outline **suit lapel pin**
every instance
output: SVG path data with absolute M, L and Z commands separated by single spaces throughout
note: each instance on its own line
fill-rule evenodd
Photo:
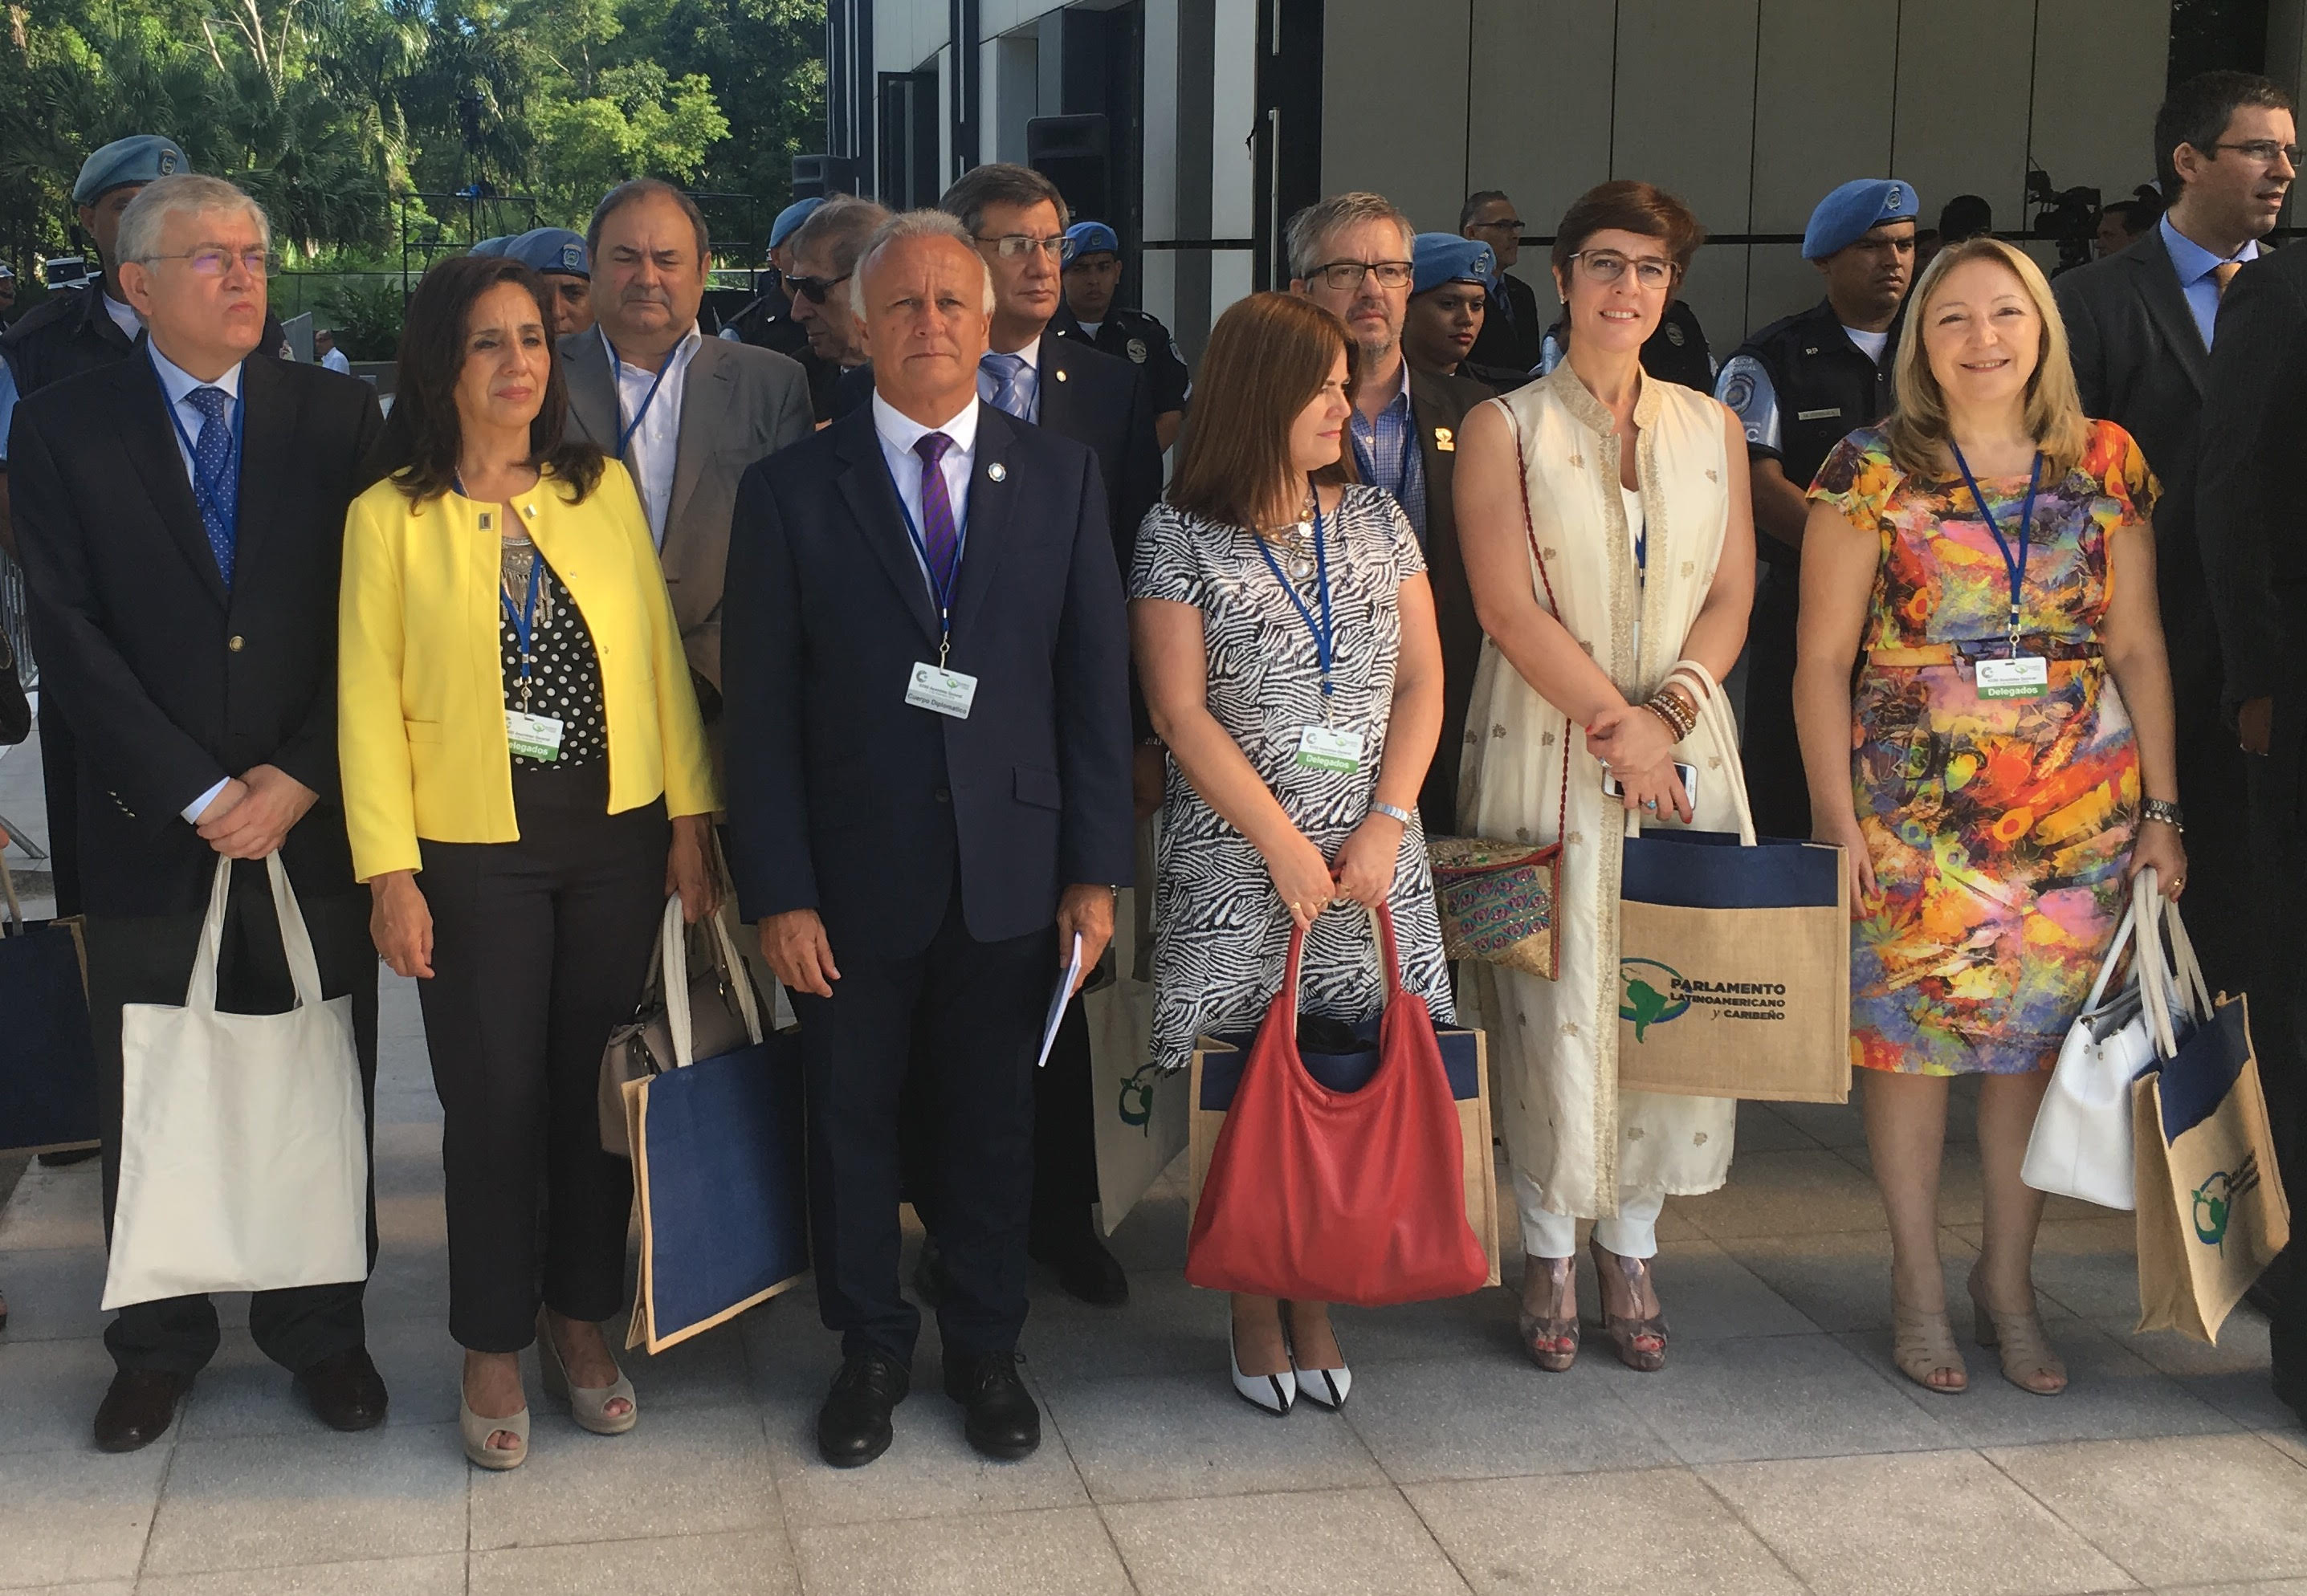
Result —
M 1056 381 L 1062 383 L 1068 381 L 1068 372 L 1061 367 L 1054 371 L 1053 374 Z
M 999 483 L 1005 481 L 1008 474 L 1006 465 L 998 460 L 990 464 L 987 470 L 987 475 L 990 481 Z
M 1454 439 L 1452 428 L 1437 426 L 1433 429 L 1434 444 L 1437 451 L 1454 452 Z

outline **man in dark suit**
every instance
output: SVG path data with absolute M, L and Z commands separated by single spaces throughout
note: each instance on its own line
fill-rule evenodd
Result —
M 2284 248 L 2238 273 L 2220 303 L 2204 394 L 2196 494 L 2198 539 L 2224 665 L 2226 701 L 2236 708 L 2250 798 L 2252 883 L 2260 897 L 2262 958 L 2251 973 L 2253 1041 L 2294 1213 L 2307 1209 L 2307 1078 L 2303 1078 L 2299 1039 L 2307 1034 L 2306 992 L 2291 968 L 2307 926 L 2298 907 L 2307 857 L 2299 832 L 2307 804 L 2307 562 L 2301 555 L 2305 528 L 2293 504 L 2300 460 L 2307 456 L 2307 249 Z M 2307 1423 L 2307 1273 L 2288 1258 L 2271 1270 L 2252 1299 L 2274 1309 L 2271 1342 L 2276 1392 Z
M 868 1463 L 890 1444 L 890 1412 L 905 1394 L 920 1315 L 899 1291 L 899 1099 L 909 1087 L 931 1093 L 935 1205 L 948 1284 L 938 1308 L 947 1394 L 965 1405 L 971 1444 L 992 1457 L 1021 1457 L 1039 1445 L 1039 1414 L 1013 1367 L 1025 1304 L 1036 1052 L 1044 1013 L 1077 940 L 1085 971 L 1111 940 L 1114 889 L 1128 880 L 1133 854 L 1126 620 L 1094 456 L 1049 429 L 1022 425 L 977 397 L 993 289 L 966 228 L 940 212 L 911 212 L 891 221 L 862 258 L 853 287 L 878 375 L 871 404 L 748 472 L 733 526 L 725 629 L 732 861 L 744 918 L 759 920 L 764 957 L 794 996 L 808 1077 L 814 1252 L 822 1317 L 843 1336 L 845 1362 L 818 1419 L 819 1452 L 838 1467 Z
M 1517 262 L 1524 224 L 1504 191 L 1485 190 L 1469 195 L 1461 210 L 1459 235 L 1489 245 L 1498 264 L 1495 278 L 1488 283 L 1488 307 L 1479 334 L 1467 358 L 1487 368 L 1529 373 L 1538 365 L 1544 326 L 1533 289 L 1508 270 Z
M 1456 787 L 1468 708 L 1482 636 L 1458 545 L 1452 494 L 1455 442 L 1467 412 L 1494 396 L 1490 388 L 1470 379 L 1417 371 L 1403 357 L 1402 333 L 1414 278 L 1415 234 L 1405 214 L 1379 194 L 1350 192 L 1321 202 L 1294 215 L 1287 227 L 1292 289 L 1338 316 L 1359 348 L 1359 381 L 1349 430 L 1359 479 L 1394 492 L 1425 552 L 1445 660 L 1444 718 L 1438 746 L 1420 797 L 1421 817 L 1429 835 L 1456 832 Z
M 2222 294 L 2277 220 L 2293 177 L 2295 130 L 2289 98 L 2268 80 L 2242 73 L 2204 73 L 2174 89 L 2156 117 L 2157 162 L 2165 193 L 2176 196 L 2157 226 L 2123 253 L 2060 277 L 2054 285 L 2086 414 L 2120 423 L 2137 441 L 2164 490 L 2155 511 L 2157 588 L 2178 714 L 2177 756 L 2181 800 L 2190 819 L 2189 925 L 2213 990 L 2250 987 L 2260 943 L 2244 758 L 2228 712 L 2227 678 L 2197 532 L 2198 432 L 2208 372 Z M 2265 684 L 2243 683 L 2252 701 L 2240 706 L 2264 748 Z
M 103 1182 L 108 1229 L 119 1176 L 124 1005 L 183 1003 L 219 854 L 236 861 L 218 996 L 227 1010 L 279 1012 L 294 1000 L 262 860 L 278 850 L 294 880 L 329 996 L 350 994 L 364 1095 L 373 1092 L 377 965 L 367 934 L 367 897 L 355 887 L 338 786 L 335 689 L 337 590 L 344 518 L 382 418 L 369 385 L 324 369 L 254 355 L 266 318 L 269 233 L 262 209 L 223 180 L 180 174 L 150 184 L 120 222 L 121 284 L 150 331 L 128 359 L 47 387 L 19 406 L 10 437 L 17 522 L 44 679 L 81 734 L 80 811 L 90 1006 L 107 1108 Z M 249 1305 L 249 1329 L 259 1348 L 291 1371 L 318 1416 L 341 1430 L 382 1421 L 387 1393 L 364 1348 L 362 1282 L 258 1292 Z M 119 1371 L 94 1420 L 99 1447 L 132 1451 L 159 1437 L 219 1341 L 218 1316 L 206 1295 L 125 1306 L 105 1334 Z

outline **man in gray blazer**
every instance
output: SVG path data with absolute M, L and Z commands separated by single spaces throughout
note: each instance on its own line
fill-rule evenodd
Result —
M 626 464 L 648 513 L 708 725 L 719 715 L 722 585 L 738 480 L 751 463 L 809 434 L 814 425 L 805 372 L 797 362 L 772 351 L 701 335 L 697 322 L 710 260 L 708 227 L 694 202 L 673 184 L 642 178 L 615 186 L 601 200 L 588 227 L 596 329 L 562 339 L 558 348 L 569 393 L 568 430 Z

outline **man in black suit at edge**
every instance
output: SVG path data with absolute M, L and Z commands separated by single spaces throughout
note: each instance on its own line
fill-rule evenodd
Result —
M 2229 336 L 2218 312 L 2226 286 L 2259 253 L 2258 240 L 2274 227 L 2294 175 L 2295 128 L 2289 96 L 2264 77 L 2213 71 L 2174 89 L 2156 116 L 2156 164 L 2171 206 L 2156 227 L 2120 253 L 2061 277 L 2053 284 L 2071 344 L 2073 365 L 2086 414 L 2120 423 L 2136 440 L 2164 490 L 2155 511 L 2158 594 L 2177 706 L 2179 796 L 2190 820 L 2188 922 L 2211 988 L 2234 991 L 2251 986 L 2261 940 L 2248 811 L 2246 762 L 2229 714 L 2228 682 L 2198 536 L 2198 433 L 2212 348 Z M 2267 686 L 2264 682 L 2242 682 L 2244 741 L 2266 748 Z
M 1020 165 L 998 163 L 973 168 L 943 194 L 939 208 L 959 219 L 992 276 L 996 300 L 976 381 L 979 398 L 1008 415 L 1086 445 L 1096 455 L 1103 480 L 1117 564 L 1127 579 L 1137 525 L 1161 495 L 1162 467 L 1151 386 L 1142 368 L 1120 357 L 1045 332 L 1063 305 L 1062 264 L 1068 252 L 1066 202 L 1046 176 Z M 1101 1243 L 1091 1216 L 1098 1197 L 1088 1026 L 1078 1000 L 1069 1007 L 1047 1066 L 1037 1076 L 1032 1255 L 1054 1271 L 1063 1289 L 1082 1300 L 1108 1307 L 1128 1300 L 1128 1274 Z M 916 1207 L 931 1234 L 917 1278 L 931 1298 L 944 1290 L 935 1197 L 916 1173 L 926 1123 L 915 1120 L 907 1164 Z M 1158 806 L 1162 761 L 1140 711 L 1133 716 L 1140 747 L 1136 775 L 1141 811 Z M 863 406 L 876 382 L 870 364 L 844 376 L 846 411 Z
M 344 517 L 382 417 L 369 385 L 323 368 L 254 356 L 266 319 L 270 234 L 262 209 L 223 179 L 176 174 L 147 185 L 120 219 L 120 282 L 148 330 L 127 359 L 45 388 L 18 406 L 9 442 L 14 512 L 46 687 L 78 731 L 90 1004 L 107 1113 L 103 1154 L 107 1230 L 119 1184 L 123 1006 L 184 1002 L 218 854 L 236 860 L 219 977 L 219 1006 L 242 1012 L 284 1011 L 295 999 L 262 861 L 279 850 L 295 882 L 328 996 L 350 995 L 364 1094 L 373 1103 L 378 994 L 365 895 L 355 886 L 339 794 L 335 692 L 338 588 Z M 388 1394 L 364 1347 L 362 1282 L 258 1292 L 248 1307 L 257 1347 L 289 1370 L 317 1416 L 338 1429 L 368 1429 L 383 1420 Z M 94 1420 L 96 1443 L 106 1451 L 135 1450 L 166 1431 L 192 1378 L 219 1347 L 219 1320 L 209 1297 L 193 1295 L 123 1307 L 105 1334 L 118 1371 Z
M 2307 777 L 2307 561 L 2302 558 L 2303 521 L 2294 504 L 2300 463 L 2307 455 L 2307 248 L 2277 251 L 2238 273 L 2220 302 L 2204 395 L 2197 476 L 2197 532 L 2225 672 L 2225 702 L 2235 714 L 2250 797 L 2251 880 L 2260 896 L 2262 959 L 2251 973 L 2253 1039 L 2294 1214 L 2307 1211 L 2307 1078 L 2303 1078 L 2299 1038 L 2307 1032 L 2294 952 L 2307 931 L 2298 904 L 2307 848 L 2302 846 L 2303 777 Z M 2276 1393 L 2307 1423 L 2307 1274 L 2288 1254 L 2251 1292 L 2253 1300 L 2272 1310 L 2271 1347 Z
M 763 957 L 793 996 L 808 1076 L 813 1248 L 823 1321 L 843 1335 L 844 1365 L 818 1418 L 819 1453 L 836 1467 L 869 1463 L 890 1445 L 892 1409 L 906 1394 L 920 1314 L 899 1290 L 900 1097 L 924 1092 L 947 1288 L 938 1308 L 946 1392 L 965 1406 L 971 1445 L 994 1458 L 1024 1457 L 1039 1445 L 1039 1413 L 1014 1369 L 1025 1302 L 1036 1055 L 1044 1011 L 1077 938 L 1085 970 L 1111 940 L 1114 894 L 1133 868 L 1126 616 L 1095 458 L 1081 445 L 980 401 L 976 376 L 995 303 L 991 278 L 965 227 L 940 211 L 893 218 L 867 249 L 851 286 L 877 374 L 870 405 L 750 468 L 740 489 L 727 575 L 725 631 L 730 835 L 742 916 L 759 922 Z

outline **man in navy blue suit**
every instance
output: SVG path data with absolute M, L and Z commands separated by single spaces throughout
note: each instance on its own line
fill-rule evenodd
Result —
M 1111 940 L 1114 889 L 1128 881 L 1133 854 L 1127 626 L 1102 476 L 1090 450 L 980 402 L 976 377 L 993 305 L 991 275 L 957 219 L 915 211 L 886 223 L 861 259 L 851 292 L 876 373 L 870 405 L 749 469 L 737 499 L 725 600 L 724 655 L 733 864 L 744 918 L 759 921 L 764 957 L 795 1000 L 808 1075 L 813 1239 L 821 1315 L 843 1337 L 844 1363 L 818 1419 L 819 1452 L 837 1467 L 869 1463 L 890 1445 L 892 1409 L 905 1396 L 920 1315 L 899 1289 L 899 1099 L 911 1070 L 937 1094 L 934 1179 L 949 1288 L 938 1309 L 947 1394 L 965 1406 L 968 1439 L 989 1456 L 1019 1458 L 1039 1445 L 1040 1414 L 1015 1373 L 1014 1348 L 1025 1315 L 1035 1060 L 1043 1018 L 1077 939 L 1085 971 Z

